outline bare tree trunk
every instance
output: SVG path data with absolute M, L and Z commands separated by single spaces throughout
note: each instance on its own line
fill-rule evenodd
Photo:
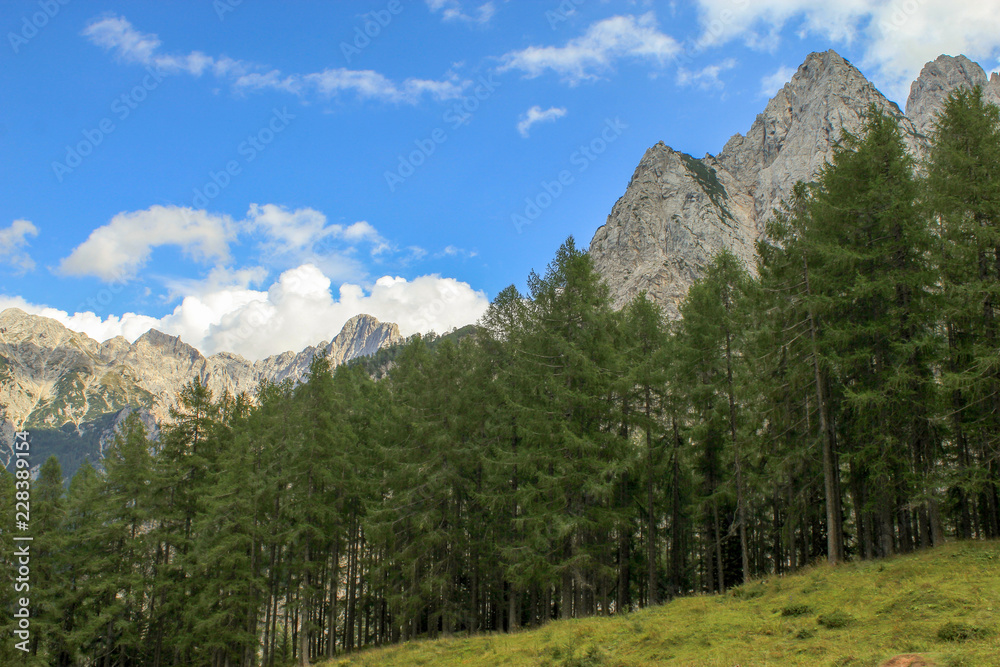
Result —
M 825 390 L 825 381 L 819 365 L 817 334 L 814 316 L 810 307 L 808 314 L 817 399 L 819 408 L 820 426 L 823 436 L 823 454 L 824 488 L 826 511 L 828 560 L 832 564 L 837 564 L 843 561 L 843 540 L 842 517 L 837 478 L 840 472 L 836 467 L 836 460 L 833 428 L 828 413 L 828 403 Z M 807 260 L 803 257 L 804 278 L 806 293 L 811 296 L 811 290 L 809 282 L 809 272 Z

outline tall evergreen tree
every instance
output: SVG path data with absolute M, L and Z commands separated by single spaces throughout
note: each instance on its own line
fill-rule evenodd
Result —
M 933 320 L 929 296 L 935 277 L 928 257 L 933 242 L 926 219 L 917 204 L 918 184 L 896 120 L 872 106 L 860 137 L 847 134 L 823 173 L 811 207 L 804 240 L 810 280 L 809 312 L 824 319 L 819 343 L 829 365 L 836 368 L 843 381 L 845 431 L 855 483 L 864 488 L 863 509 L 871 512 L 877 528 L 877 544 L 864 544 L 864 553 L 892 554 L 897 548 L 909 549 L 914 544 L 908 502 L 920 482 L 925 460 L 933 460 L 932 398 Z M 919 510 L 921 524 L 929 527 L 934 508 L 927 497 Z
M 942 381 L 948 396 L 947 411 L 959 474 L 952 484 L 957 496 L 959 536 L 971 538 L 974 524 L 982 526 L 982 534 L 993 537 L 1000 535 L 1000 509 L 997 496 L 1000 483 L 1000 362 L 996 353 L 1000 338 L 997 319 L 1000 314 L 1000 110 L 985 100 L 981 88 L 955 90 L 949 97 L 937 122 L 927 174 L 927 201 L 939 224 L 939 261 L 943 322 L 947 337 L 947 357 Z

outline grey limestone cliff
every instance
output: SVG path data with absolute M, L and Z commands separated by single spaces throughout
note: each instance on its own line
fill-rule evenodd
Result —
M 644 290 L 674 319 L 688 289 L 719 250 L 727 247 L 754 270 L 755 246 L 775 208 L 788 196 L 797 181 L 813 181 L 832 155 L 834 147 L 844 131 L 859 133 L 871 104 L 898 119 L 910 151 L 919 159 L 926 154 L 929 124 L 953 88 L 981 84 L 989 98 L 1000 102 L 1000 78 L 987 79 L 982 69 L 964 57 L 943 56 L 926 66 L 912 88 L 906 114 L 877 90 L 856 67 L 833 51 L 810 54 L 788 83 L 766 105 L 745 135 L 735 134 L 717 156 L 707 155 L 700 160 L 673 150 L 661 142 L 646 151 L 623 194 L 591 241 L 590 252 L 596 267 L 609 284 L 615 307 L 620 307 Z
M 403 340 L 396 324 L 382 323 L 368 315 L 357 315 L 346 323 L 337 337 L 296 353 L 288 352 L 254 362 L 232 353 L 220 353 L 207 357 L 178 338 L 152 329 L 130 344 L 122 337 L 99 343 L 48 318 L 31 315 L 14 308 L 0 312 L 0 405 L 8 422 L 19 428 L 26 424 L 57 426 L 70 423 L 78 425 L 131 406 L 147 408 L 158 419 L 165 419 L 181 388 L 196 377 L 216 394 L 253 392 L 261 381 L 301 380 L 315 355 L 325 352 L 334 366 Z

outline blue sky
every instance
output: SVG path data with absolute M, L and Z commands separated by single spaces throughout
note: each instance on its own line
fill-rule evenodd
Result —
M 718 152 L 732 133 L 746 131 L 757 113 L 811 51 L 835 48 L 900 105 L 922 64 L 942 53 L 964 53 L 994 71 L 1000 55 L 1000 1 L 905 0 L 820 7 L 810 0 L 698 0 L 690 2 L 571 0 L 379 0 L 372 2 L 267 2 L 263 0 L 180 2 L 28 0 L 3 3 L 0 73 L 0 304 L 49 315 L 100 340 L 121 334 L 132 340 L 151 326 L 178 335 L 208 354 L 225 349 L 256 358 L 331 338 L 350 316 L 363 311 L 400 324 L 404 332 L 448 329 L 475 320 L 498 291 L 544 266 L 569 234 L 585 247 L 624 189 L 643 152 L 659 140 L 696 156 Z

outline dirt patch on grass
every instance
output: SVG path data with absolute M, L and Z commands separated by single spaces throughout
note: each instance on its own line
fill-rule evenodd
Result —
M 935 667 L 936 663 L 928 657 L 917 654 L 903 654 L 894 657 L 881 664 L 880 667 Z

